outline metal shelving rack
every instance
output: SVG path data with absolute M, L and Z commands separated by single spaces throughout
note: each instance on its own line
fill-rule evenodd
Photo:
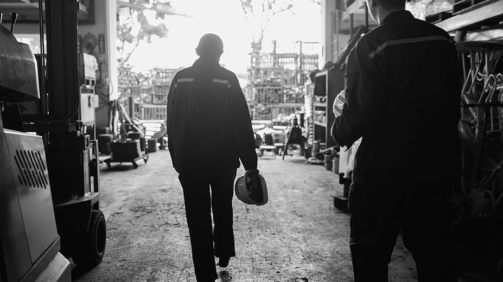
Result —
M 449 32 L 466 31 L 475 31 L 473 30 L 482 31 L 491 29 L 502 28 L 503 26 L 503 0 L 496 1 L 484 1 L 455 13 L 453 17 L 447 19 L 436 24 L 439 27 Z M 459 3 L 461 1 L 455 1 Z
M 453 199 L 455 216 L 453 227 L 457 253 L 471 253 L 473 258 L 463 262 L 474 270 L 458 269 L 462 275 L 474 278 L 478 281 L 494 281 L 488 279 L 503 279 L 503 242 L 497 228 L 501 228 L 502 199 L 501 187 L 502 179 L 500 165 L 491 168 L 488 163 L 501 162 L 502 110 L 501 101 L 503 90 L 502 67 L 501 60 L 503 49 L 500 31 L 499 38 L 492 38 L 503 26 L 503 0 L 489 0 L 483 1 L 455 0 L 452 16 L 435 24 L 455 36 L 463 70 L 464 87 L 461 94 L 462 102 L 460 128 L 462 139 L 463 180 L 459 192 L 460 196 Z M 483 194 L 486 198 L 485 203 L 476 199 Z M 483 41 L 469 42 L 474 38 L 484 38 Z M 493 225 L 492 228 L 476 227 Z M 466 149 L 474 147 L 473 151 Z M 474 134 L 471 139 L 469 133 Z
M 313 96 L 313 101 L 322 100 L 318 102 L 313 102 L 313 140 L 322 140 L 326 144 L 326 148 L 337 145 L 331 135 L 331 126 L 335 119 L 331 106 L 336 96 L 344 87 L 344 71 L 335 68 L 331 68 L 315 74 L 315 84 Z

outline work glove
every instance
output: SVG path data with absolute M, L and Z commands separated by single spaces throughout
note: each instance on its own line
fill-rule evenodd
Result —
M 250 169 L 245 172 L 245 176 L 246 182 L 251 184 L 250 185 L 251 189 L 249 190 L 248 191 L 248 196 L 252 199 L 257 202 L 262 202 L 263 200 L 263 195 L 260 178 L 259 177 L 259 170 L 255 169 Z
M 342 114 L 342 110 L 344 105 L 346 102 L 345 94 L 345 90 L 342 90 L 336 97 L 333 104 L 333 111 L 336 118 L 340 116 Z

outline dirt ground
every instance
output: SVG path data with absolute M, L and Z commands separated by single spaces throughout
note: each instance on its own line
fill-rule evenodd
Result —
M 342 188 L 338 183 L 338 176 L 320 165 L 305 164 L 305 158 L 298 156 L 286 156 L 283 162 L 280 157 L 265 156 L 260 159 L 258 168 L 267 181 L 269 192 L 269 204 L 260 207 L 246 205 L 234 197 L 234 223 L 237 256 L 231 259 L 229 267 L 219 270 L 220 281 L 251 282 L 286 281 L 297 282 L 353 281 L 349 244 L 349 215 L 333 207 L 333 195 L 342 194 Z M 151 153 L 147 164 L 140 160 L 137 170 L 130 164 L 113 163 L 111 170 L 102 164 L 101 177 L 100 206 L 107 219 L 107 239 L 106 252 L 102 263 L 86 273 L 78 273 L 78 266 L 74 269 L 73 280 L 79 282 L 104 281 L 195 281 L 181 185 L 171 164 L 169 153 L 163 150 Z M 401 282 L 416 281 L 415 267 L 410 254 L 403 246 L 399 238 L 390 266 L 390 281 Z M 244 172 L 241 167 L 238 176 Z

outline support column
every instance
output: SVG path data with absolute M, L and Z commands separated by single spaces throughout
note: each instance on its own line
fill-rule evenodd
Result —
M 322 69 L 325 64 L 329 61 L 334 61 L 333 54 L 333 44 L 335 23 L 334 20 L 334 16 L 336 12 L 336 0 L 321 0 L 321 34 L 320 43 L 322 49 L 321 51 L 321 55 L 319 59 L 319 68 Z
M 46 1 L 47 25 L 47 40 L 48 50 L 47 54 L 48 88 L 50 100 L 49 105 L 50 113 L 54 118 L 69 121 L 74 121 L 79 119 L 80 95 L 78 80 L 77 39 L 77 21 L 78 3 L 74 0 L 52 0 Z

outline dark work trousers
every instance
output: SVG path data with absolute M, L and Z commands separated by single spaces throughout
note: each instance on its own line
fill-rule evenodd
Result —
M 197 281 L 213 281 L 218 279 L 214 256 L 219 257 L 235 257 L 235 252 L 233 226 L 233 214 L 232 201 L 234 193 L 233 189 L 237 169 L 232 169 L 204 171 L 183 172 L 179 174 L 179 179 L 183 188 L 187 221 L 188 223 L 194 265 Z M 213 211 L 213 215 L 214 229 L 212 225 L 211 211 Z
M 453 178 L 432 181 L 396 184 L 361 184 L 355 183 L 350 191 L 349 202 L 351 213 L 350 223 L 351 229 L 350 242 L 355 282 L 371 281 L 375 282 L 388 281 L 388 266 L 397 238 L 400 232 L 405 246 L 411 253 L 415 261 L 419 282 L 433 282 L 438 281 L 444 282 L 457 281 L 457 274 L 450 239 L 452 219 L 451 200 Z

